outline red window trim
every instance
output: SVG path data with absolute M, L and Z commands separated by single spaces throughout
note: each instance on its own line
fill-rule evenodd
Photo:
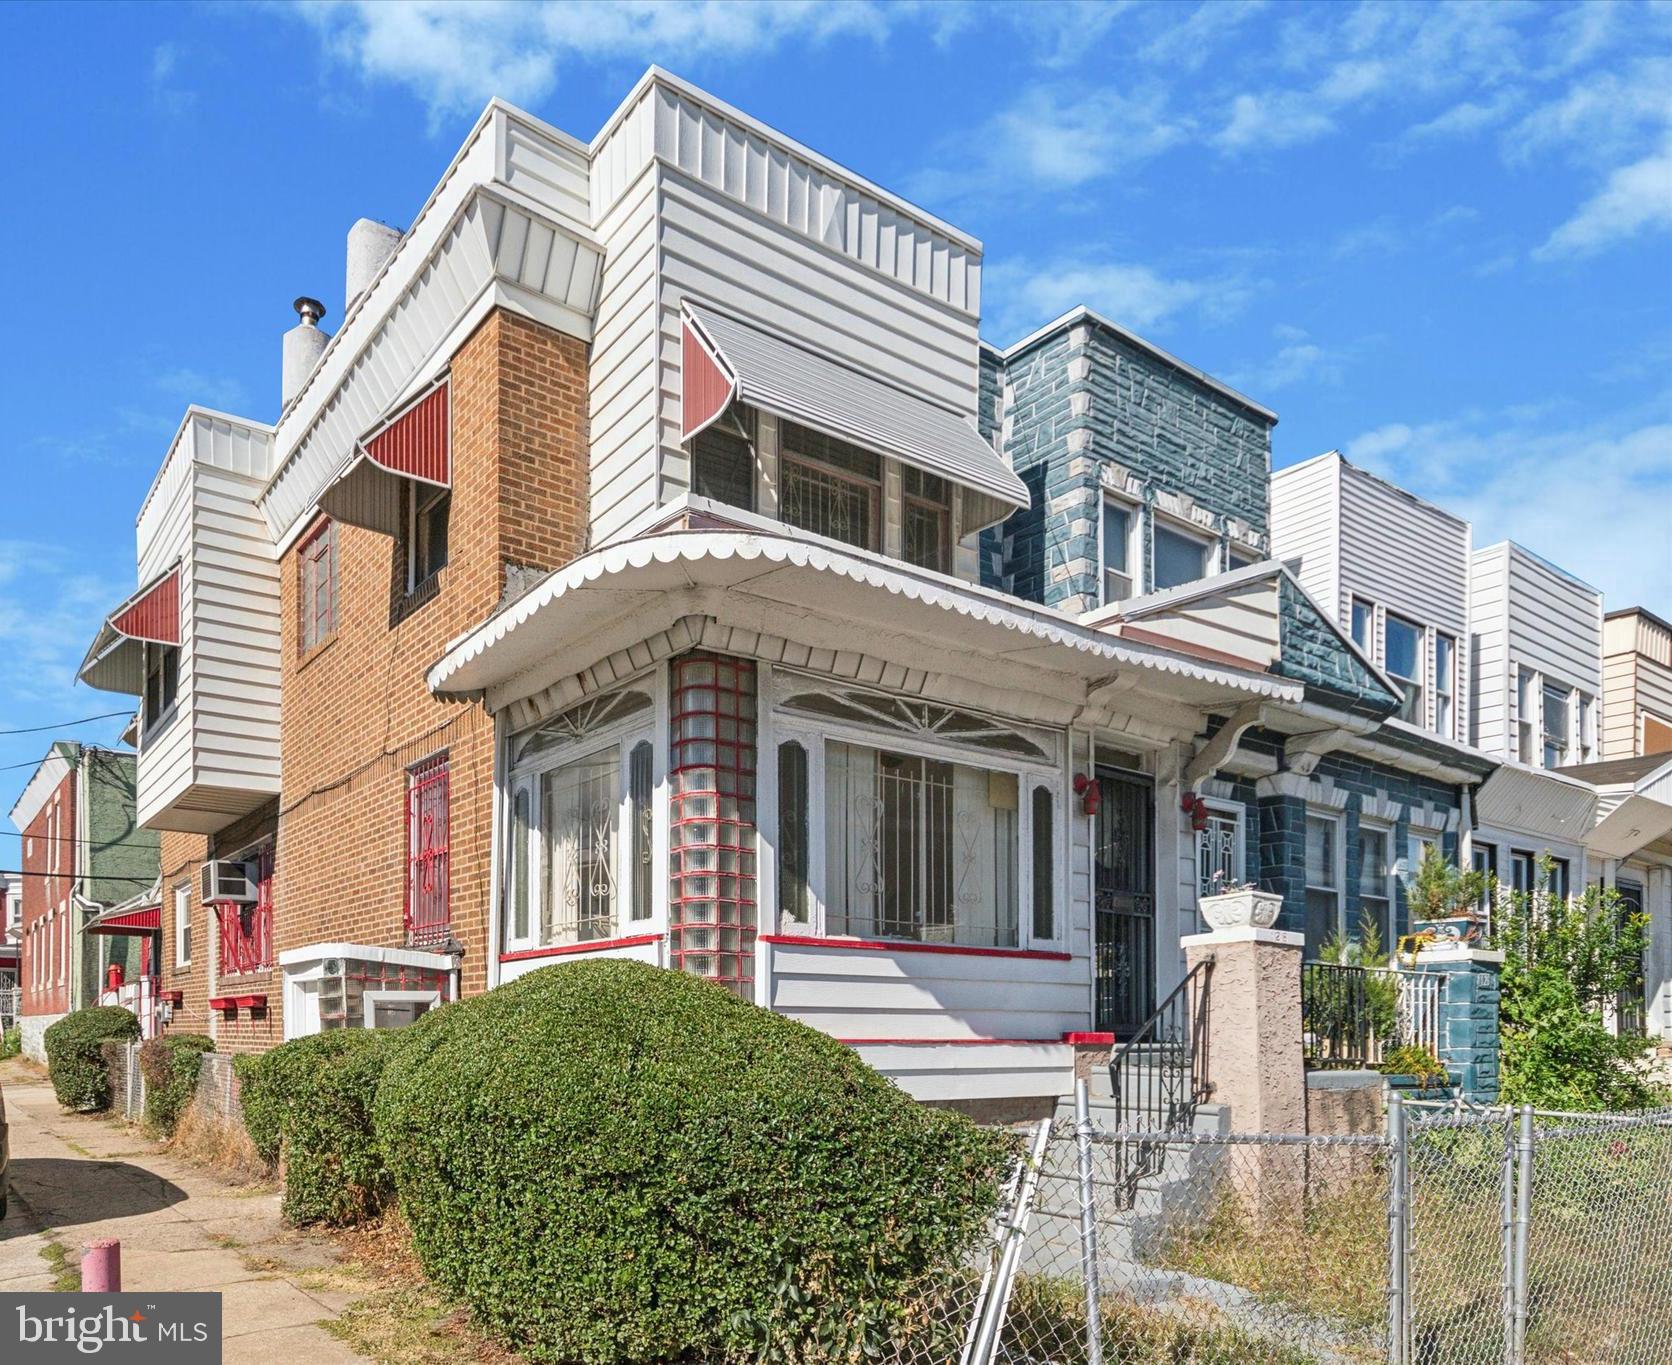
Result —
M 503 963 L 558 956 L 563 956 L 649 945 L 661 942 L 661 933 L 648 933 L 614 938 L 512 951 L 501 953 L 499 960 Z
M 216 917 L 219 976 L 250 975 L 270 971 L 274 965 L 273 936 L 273 892 L 275 848 L 270 840 L 247 853 L 242 860 L 256 863 L 257 901 L 249 908 L 250 926 L 247 934 L 242 927 L 243 904 L 234 902 L 216 902 L 209 904 Z
M 450 755 L 444 750 L 408 767 L 405 816 L 406 872 L 404 880 L 403 921 L 409 945 L 429 946 L 445 942 L 451 937 L 450 888 Z M 439 844 L 435 836 L 438 823 L 440 827 Z
M 879 940 L 826 936 L 764 934 L 759 936 L 759 942 L 792 946 L 877 951 L 993 957 L 1008 959 L 1055 961 L 1071 961 L 1072 955 L 1065 952 L 926 943 L 909 940 Z
M 843 1037 L 836 1040 L 848 1046 L 1016 1046 L 1061 1046 L 1065 1044 L 1065 1038 L 935 1038 L 913 1037 Z

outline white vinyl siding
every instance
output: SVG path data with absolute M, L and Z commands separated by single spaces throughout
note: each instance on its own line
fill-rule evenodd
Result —
M 1317 601 L 1333 612 L 1341 609 L 1339 529 L 1339 457 L 1331 453 L 1273 473 L 1270 484 L 1272 556 L 1293 566 L 1301 586 Z

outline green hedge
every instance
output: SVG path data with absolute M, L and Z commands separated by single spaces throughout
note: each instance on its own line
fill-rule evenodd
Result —
M 109 1081 L 100 1046 L 106 1042 L 138 1039 L 141 1030 L 134 1013 L 119 1006 L 97 1006 L 75 1011 L 45 1029 L 44 1044 L 50 1077 L 58 1102 L 67 1108 L 84 1111 L 106 1109 L 110 1102 Z
M 148 1040 L 141 1045 L 139 1061 L 145 1084 L 145 1119 L 152 1128 L 165 1134 L 172 1134 L 183 1111 L 195 1094 L 199 1079 L 201 1055 L 217 1050 L 214 1041 L 207 1036 L 192 1034 L 170 1034 Z
M 380 1210 L 390 1191 L 388 1176 L 371 1127 L 371 1106 L 386 1055 L 396 1035 L 374 1030 L 344 1029 L 303 1037 L 253 1058 L 238 1058 L 237 1067 L 246 1130 L 260 1155 L 271 1164 L 284 1163 L 283 1213 L 292 1223 L 353 1223 Z
M 483 1324 L 538 1361 L 641 1362 L 702 1358 L 854 1357 L 875 1346 L 909 1310 L 911 1282 L 958 1259 L 985 1230 L 1012 1144 L 957 1115 L 920 1106 L 834 1040 L 691 977 L 623 960 L 557 965 L 429 1015 L 401 1034 L 376 1096 L 375 1124 L 421 1259 L 432 1277 L 471 1306 Z
M 13 1026 L 0 1033 L 0 1060 L 20 1055 L 22 1046 L 21 1031 L 20 1026 Z

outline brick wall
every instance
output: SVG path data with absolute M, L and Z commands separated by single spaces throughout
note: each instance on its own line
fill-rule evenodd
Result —
M 281 950 L 325 941 L 397 947 L 404 943 L 407 772 L 413 764 L 444 751 L 450 766 L 450 909 L 454 934 L 462 948 L 462 990 L 485 988 L 494 725 L 479 705 L 435 700 L 423 677 L 452 639 L 479 624 L 500 601 L 510 572 L 552 570 L 584 550 L 587 477 L 587 352 L 584 344 L 512 314 L 495 311 L 452 357 L 453 482 L 448 562 L 428 589 L 405 595 L 405 547 L 386 535 L 338 524 L 338 624 L 334 634 L 303 657 L 299 650 L 297 553 L 288 550 L 281 568 L 283 647 L 282 789 L 275 889 L 276 945 Z
M 216 1039 L 218 1050 L 225 1052 L 261 1051 L 282 1041 L 282 984 L 276 962 L 277 947 L 276 925 L 269 956 L 271 965 L 264 970 L 223 976 L 219 969 L 219 938 L 215 909 L 201 905 L 197 913 L 205 924 L 201 942 L 194 927 L 193 939 L 194 974 L 202 981 L 208 998 L 265 997 L 265 1008 L 240 1007 L 208 1012 L 213 1016 L 208 1032 Z M 222 829 L 208 841 L 208 858 L 240 858 L 276 836 L 278 802 L 270 802 Z M 194 890 L 194 901 L 201 890 L 201 878 Z
M 200 867 L 207 855 L 208 839 L 199 834 L 165 831 L 160 836 L 161 933 L 159 947 L 159 990 L 183 992 L 182 1004 L 174 1008 L 168 1032 L 210 1034 L 212 1026 L 207 1005 L 209 970 L 212 941 L 208 923 L 209 913 L 200 900 Z M 175 887 L 187 885 L 191 931 L 191 960 L 183 965 L 176 965 Z
M 76 772 L 72 769 L 43 804 L 35 819 L 21 833 L 22 900 L 21 1013 L 25 1015 L 60 1015 L 71 1009 L 71 984 L 77 969 L 71 958 L 77 947 L 73 930 L 74 910 L 69 900 L 74 881 L 77 830 L 75 790 Z

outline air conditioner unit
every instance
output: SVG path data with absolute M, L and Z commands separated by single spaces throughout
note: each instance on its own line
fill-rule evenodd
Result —
M 202 900 L 205 904 L 224 903 L 253 903 L 257 898 L 256 889 L 249 877 L 247 864 L 240 861 L 223 859 L 206 861 L 202 867 Z

